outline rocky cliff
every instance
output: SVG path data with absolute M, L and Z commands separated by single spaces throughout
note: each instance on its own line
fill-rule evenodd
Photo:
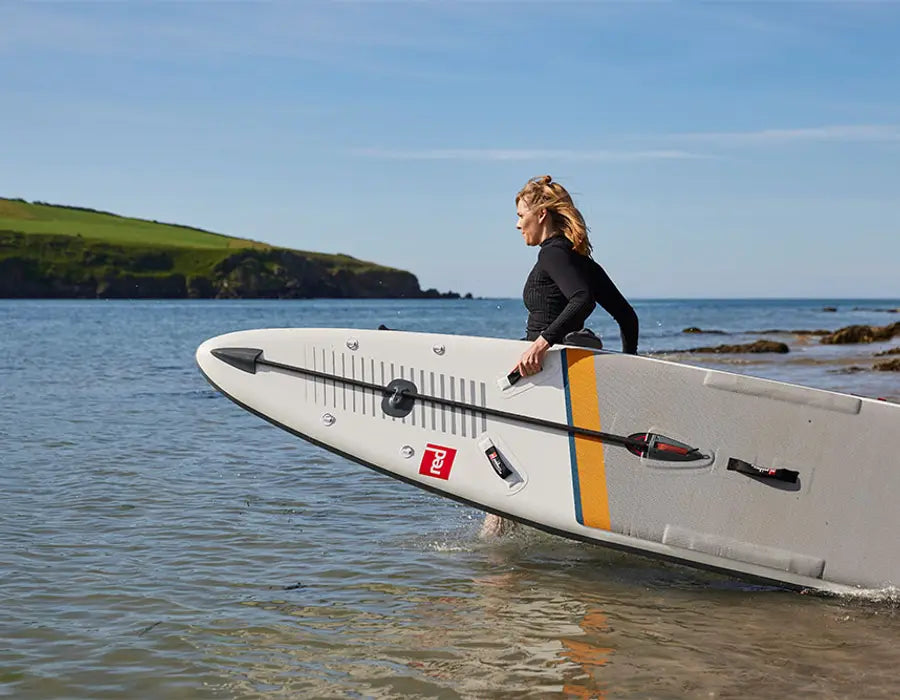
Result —
M 309 253 L 274 247 L 260 247 L 217 251 L 157 246 L 127 246 L 93 241 L 79 237 L 0 231 L 0 298 L 312 298 L 459 298 L 455 292 L 440 293 L 433 289 L 422 291 L 415 275 L 402 270 L 377 265 L 346 256 Z

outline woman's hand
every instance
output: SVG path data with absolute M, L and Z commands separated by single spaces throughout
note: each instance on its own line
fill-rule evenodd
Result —
M 523 377 L 529 376 L 541 371 L 544 357 L 549 349 L 550 345 L 543 336 L 539 336 L 521 356 L 516 368 Z

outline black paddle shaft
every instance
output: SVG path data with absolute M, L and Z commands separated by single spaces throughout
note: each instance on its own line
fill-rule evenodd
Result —
M 399 393 L 406 398 L 483 414 L 498 419 L 526 424 L 598 440 L 605 443 L 644 451 L 649 447 L 646 441 L 567 424 L 476 405 L 456 400 L 433 396 L 403 388 Z M 286 364 L 265 359 L 260 352 L 256 359 L 256 364 L 320 379 L 338 382 L 387 395 L 397 394 L 395 389 L 378 384 Z

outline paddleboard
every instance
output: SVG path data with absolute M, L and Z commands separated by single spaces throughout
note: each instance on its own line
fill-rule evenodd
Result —
M 900 405 L 860 397 L 650 358 L 570 346 L 553 346 L 540 373 L 523 379 L 509 373 L 528 343 L 516 340 L 379 330 L 295 328 L 246 330 L 208 339 L 195 355 L 202 373 L 215 388 L 248 411 L 312 443 L 402 481 L 559 535 L 793 588 L 838 592 L 900 585 L 900 460 L 893 443 L 900 426 Z

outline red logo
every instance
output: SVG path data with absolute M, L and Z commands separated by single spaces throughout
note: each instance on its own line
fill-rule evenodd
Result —
M 428 443 L 426 446 L 419 470 L 420 474 L 445 480 L 449 479 L 451 469 L 457 450 L 453 448 Z

